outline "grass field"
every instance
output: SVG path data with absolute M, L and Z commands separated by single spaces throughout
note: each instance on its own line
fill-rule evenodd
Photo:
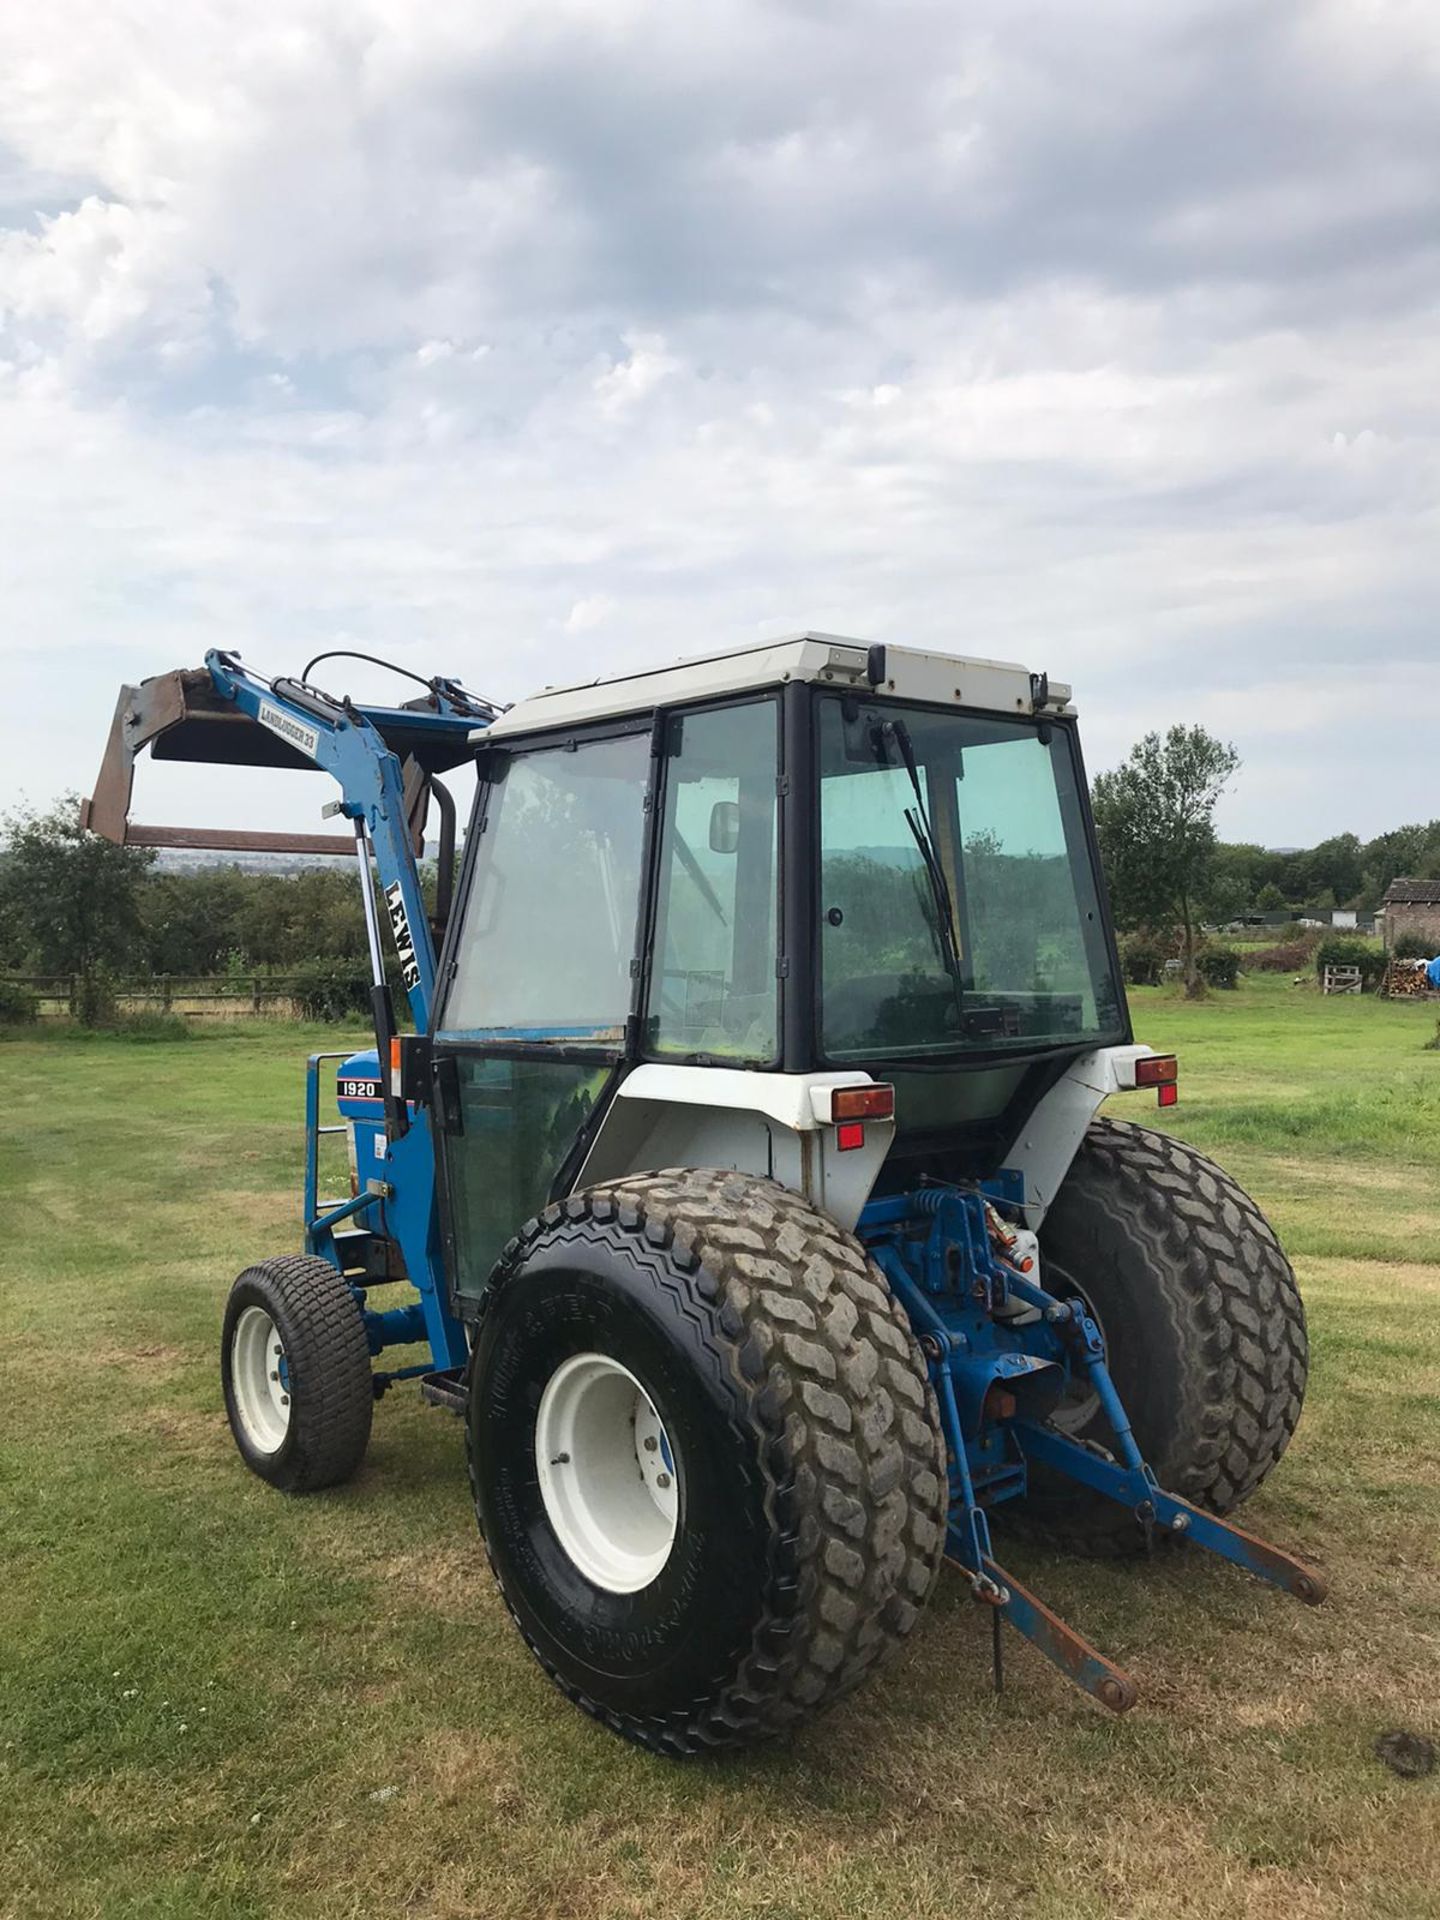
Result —
M 1440 1054 L 1422 1049 L 1435 1022 L 1423 1009 L 1320 997 L 1267 980 L 1197 1006 L 1138 992 L 1137 1031 L 1182 1053 L 1182 1101 L 1172 1125 L 1229 1166 L 1268 1208 L 1296 1263 L 1311 1315 L 1311 1394 L 1297 1442 L 1249 1511 L 1252 1524 L 1319 1561 L 1334 1598 L 1316 1613 L 1195 1555 L 1117 1569 L 1014 1553 L 1017 1570 L 1136 1675 L 1144 1698 L 1123 1722 L 1102 1715 L 1013 1639 L 1004 1697 L 988 1692 L 988 1630 L 950 1573 L 899 1667 L 784 1749 L 682 1768 L 625 1748 L 562 1702 L 522 1648 L 492 1588 L 469 1511 L 456 1422 L 397 1393 L 380 1407 L 368 1464 L 351 1487 L 301 1503 L 277 1496 L 240 1468 L 219 1409 L 215 1340 L 227 1282 L 250 1259 L 296 1245 L 302 1055 L 336 1036 L 258 1026 L 180 1043 L 22 1039 L 0 1044 L 0 1913 L 9 1916 L 612 1916 L 885 1916 L 1440 1916 L 1440 1778 L 1400 1781 L 1371 1756 L 1375 1735 L 1397 1725 L 1440 1739 Z M 1150 1121 L 1155 1108 L 1135 1095 L 1120 1111 Z

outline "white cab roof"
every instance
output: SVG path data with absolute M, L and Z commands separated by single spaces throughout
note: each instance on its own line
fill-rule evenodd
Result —
M 810 632 L 562 687 L 548 688 L 516 705 L 474 736 L 477 741 L 565 726 L 796 681 L 834 683 L 906 701 L 950 705 L 1015 716 L 1040 710 L 1069 711 L 1070 688 L 1015 664 L 953 656 L 887 645 L 882 649 L 884 678 L 870 687 L 871 648 L 863 640 Z

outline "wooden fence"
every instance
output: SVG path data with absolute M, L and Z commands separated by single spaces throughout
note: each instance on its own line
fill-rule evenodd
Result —
M 189 1018 L 223 1018 L 264 1017 L 293 1020 L 302 1016 L 298 995 L 302 982 L 295 976 L 177 977 L 160 975 L 114 983 L 113 990 L 117 1010 L 126 1013 L 156 1013 L 180 1015 Z M 22 987 L 36 997 L 41 1018 L 67 1016 L 74 999 L 76 983 L 69 977 L 6 975 L 5 982 Z

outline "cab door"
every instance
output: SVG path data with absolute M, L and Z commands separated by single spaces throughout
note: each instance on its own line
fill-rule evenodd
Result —
M 458 1302 L 478 1299 L 500 1250 L 524 1221 L 543 1208 L 614 1086 L 629 1047 L 637 979 L 653 770 L 650 721 L 647 716 L 621 728 L 489 751 L 466 859 L 461 907 L 447 953 L 432 1047 L 449 1275 Z

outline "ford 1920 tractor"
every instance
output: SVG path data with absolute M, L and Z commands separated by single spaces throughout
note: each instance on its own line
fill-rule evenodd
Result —
M 1004 1531 L 1093 1555 L 1204 1548 L 1313 1604 L 1324 1598 L 1320 1574 L 1226 1519 L 1273 1469 L 1299 1418 L 1308 1362 L 1304 1319 L 1291 1268 L 1264 1217 L 1224 1171 L 1170 1136 L 1100 1111 L 1132 1088 L 1173 1104 L 1176 1060 L 1132 1039 L 1068 687 L 1013 666 L 810 634 L 545 692 L 503 710 L 439 676 L 400 707 L 355 705 L 302 676 L 266 680 L 229 653 L 123 691 L 87 823 L 122 842 L 352 852 L 369 932 L 375 1048 L 309 1061 L 303 1251 L 262 1259 L 233 1282 L 222 1328 L 222 1386 L 236 1445 L 253 1473 L 292 1495 L 335 1486 L 361 1465 L 377 1399 L 399 1380 L 463 1415 L 475 1505 L 493 1573 L 523 1637 L 561 1691 L 618 1733 L 668 1755 L 732 1746 L 785 1731 L 855 1687 L 914 1629 L 947 1557 L 994 1620 L 1012 1624 L 1107 1709 L 1132 1706 L 1135 1683 L 1033 1596 L 996 1555 Z M 349 833 L 300 836 L 129 825 L 132 762 L 147 744 L 154 757 L 328 771 Z M 351 1163 L 350 1193 L 320 1198 L 321 1145 L 332 1075 Z M 462 860 L 445 774 L 477 776 Z M 431 807 L 438 821 L 437 883 L 427 898 L 420 866 Z M 387 965 L 409 1006 L 398 1020 Z

